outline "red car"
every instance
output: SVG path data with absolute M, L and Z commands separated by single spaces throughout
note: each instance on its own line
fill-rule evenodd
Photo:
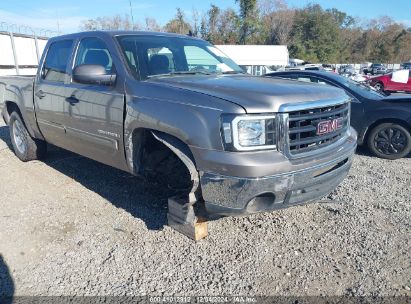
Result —
M 409 71 L 408 79 L 408 83 L 396 82 L 392 81 L 392 79 L 393 73 L 383 75 L 371 78 L 370 81 L 370 85 L 372 86 L 379 91 L 384 92 L 393 92 L 400 91 L 411 92 L 411 71 Z

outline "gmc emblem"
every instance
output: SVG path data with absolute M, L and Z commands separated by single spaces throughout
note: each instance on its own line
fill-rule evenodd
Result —
M 328 120 L 319 122 L 317 126 L 317 135 L 324 135 L 333 132 L 342 128 L 343 126 L 343 118 L 340 117 L 332 120 Z

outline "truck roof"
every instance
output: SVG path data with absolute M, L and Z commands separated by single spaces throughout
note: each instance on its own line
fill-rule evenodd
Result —
M 88 31 L 80 32 L 58 36 L 49 39 L 51 42 L 56 40 L 67 39 L 74 39 L 92 35 L 96 37 L 108 36 L 112 37 L 122 35 L 133 35 L 156 36 L 161 36 L 182 38 L 200 40 L 199 38 L 186 35 L 177 34 L 173 33 L 160 32 L 146 31 L 128 31 L 118 30 L 108 31 L 99 30 L 95 31 Z

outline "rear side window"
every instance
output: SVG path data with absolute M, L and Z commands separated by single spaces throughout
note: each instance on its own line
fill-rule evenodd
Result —
M 81 41 L 77 53 L 75 63 L 75 67 L 84 64 L 96 65 L 100 65 L 105 68 L 107 73 L 110 73 L 113 65 L 112 58 L 106 45 L 101 39 L 97 38 L 86 38 Z
M 66 70 L 70 57 L 72 50 L 73 44 L 73 40 L 65 40 L 63 41 L 59 41 L 51 44 L 48 50 L 46 58 L 43 67 L 42 71 L 41 78 L 48 81 L 59 82 L 64 82 L 66 74 Z

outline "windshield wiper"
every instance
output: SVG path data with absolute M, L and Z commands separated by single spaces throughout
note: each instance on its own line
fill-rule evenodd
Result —
M 225 72 L 221 72 L 221 74 L 246 74 L 244 72 L 240 71 L 223 71 Z
M 212 73 L 212 72 L 204 70 L 191 70 L 189 71 L 178 71 L 172 72 L 169 74 L 174 75 L 187 75 L 194 74 L 192 75 L 198 74 L 211 75 Z
M 192 70 L 190 71 L 176 71 L 168 73 L 161 74 L 149 75 L 148 78 L 157 77 L 169 76 L 178 75 L 197 75 L 195 74 L 210 75 L 214 73 L 208 71 L 202 70 Z

